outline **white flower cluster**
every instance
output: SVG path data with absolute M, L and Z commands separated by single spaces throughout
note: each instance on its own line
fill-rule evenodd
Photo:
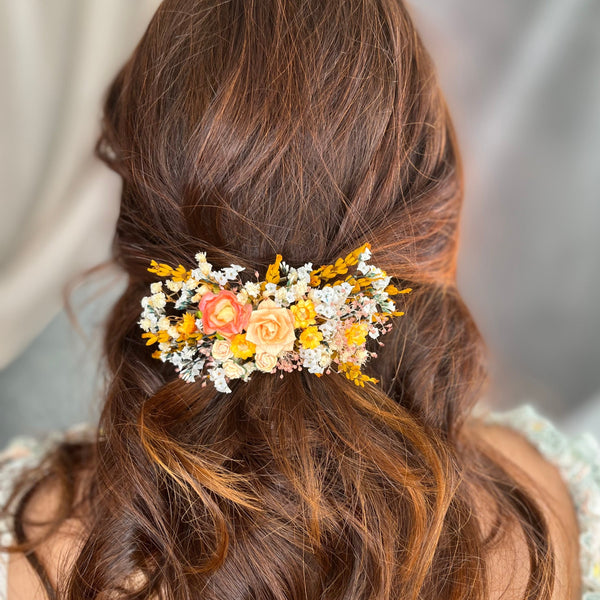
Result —
M 299 349 L 299 354 L 302 360 L 302 367 L 307 368 L 310 373 L 318 373 L 322 374 L 330 365 L 333 351 L 329 348 L 323 345 L 319 345 L 318 347 L 313 349 L 303 348 Z

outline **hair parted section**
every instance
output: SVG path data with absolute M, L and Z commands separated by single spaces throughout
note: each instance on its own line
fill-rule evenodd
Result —
M 525 531 L 531 566 L 526 598 L 549 599 L 552 591 L 553 555 L 547 526 L 538 506 L 494 460 L 464 444 L 461 429 L 486 380 L 482 338 L 456 288 L 455 265 L 463 185 L 456 135 L 431 60 L 401 0 L 165 0 L 107 92 L 97 155 L 123 178 L 122 196 L 113 249 L 114 258 L 129 278 L 106 324 L 105 355 L 109 377 L 97 439 L 87 450 L 59 451 L 49 458 L 48 477 L 63 481 L 65 508 L 73 507 L 76 474 L 88 472 L 86 532 L 74 565 L 55 592 L 43 567 L 30 557 L 51 598 L 74 600 L 107 598 L 191 600 L 350 600 L 487 598 L 486 556 L 503 533 L 500 524 L 512 520 Z M 365 369 L 382 383 L 359 388 L 340 375 L 320 376 L 294 371 L 281 378 L 256 372 L 249 382 L 233 381 L 231 395 L 180 380 L 171 367 L 154 360 L 139 334 L 140 301 L 154 277 L 146 271 L 150 260 L 189 266 L 200 249 L 217 268 L 235 263 L 262 274 L 277 252 L 291 265 L 324 264 L 369 241 L 375 262 L 400 286 L 413 289 L 378 355 Z M 476 510 L 476 490 L 483 490 L 497 508 L 496 527 L 486 533 Z M 27 501 L 19 502 L 14 520 L 18 529 L 25 518 Z M 19 548 L 36 548 L 21 530 Z

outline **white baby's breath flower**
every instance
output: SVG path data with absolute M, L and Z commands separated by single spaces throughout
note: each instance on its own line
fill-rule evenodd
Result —
M 329 319 L 334 318 L 337 312 L 337 307 L 331 304 L 317 303 L 319 304 L 315 304 L 315 311 L 322 316 Z
M 356 267 L 356 269 L 365 275 L 371 270 L 371 266 L 362 261 L 363 260 L 359 261 Z
M 350 362 L 354 355 L 356 350 L 355 347 L 350 348 L 344 347 L 338 350 L 338 359 L 340 363 L 346 362 Z
M 281 305 L 285 306 L 285 305 L 289 304 L 290 300 L 288 298 L 288 292 L 286 288 L 285 287 L 281 287 L 276 290 L 274 297 L 275 301 L 276 301 Z M 293 301 L 293 296 L 291 301 Z
M 274 294 L 277 289 L 278 286 L 274 283 L 268 282 L 270 283 L 266 283 L 265 288 L 263 294 L 263 296 Z
M 370 259 L 371 257 L 371 250 L 367 247 L 365 247 L 365 248 L 361 254 L 360 253 L 358 257 L 360 261 L 366 261 Z
M 142 317 L 147 319 L 149 320 L 151 324 L 151 328 L 149 328 L 153 331 L 158 329 L 159 318 L 153 313 L 148 312 L 144 312 L 142 316 Z
M 308 285 L 306 281 L 301 281 L 291 286 L 291 289 L 294 299 L 301 299 L 305 295 L 308 290 Z
M 195 361 L 189 369 L 188 371 L 189 375 L 192 379 L 193 382 L 195 379 L 200 373 L 204 365 L 205 361 L 204 359 L 200 359 L 202 360 Z
M 321 352 L 322 345 L 320 345 L 316 348 L 312 349 L 302 348 L 299 351 L 299 355 L 303 360 L 302 367 L 307 368 L 310 373 L 323 373 L 324 368 L 320 365 L 320 361 L 322 356 L 322 350 Z
M 249 298 L 246 290 L 242 289 L 241 291 L 236 294 L 236 298 L 239 302 L 243 304 L 247 302 Z
M 193 292 L 185 288 L 183 288 L 180 296 L 177 300 L 174 305 L 176 309 L 181 309 L 185 308 L 187 304 L 192 300 Z
M 365 295 L 361 295 L 361 307 L 367 317 L 370 317 L 378 311 L 377 304 L 378 304 L 376 300 Z
M 171 347 L 172 346 L 168 343 L 166 342 L 162 342 L 158 344 L 158 347 L 161 352 L 166 352 L 170 351 Z
M 151 292 L 154 294 L 160 293 L 162 290 L 162 282 L 155 282 L 151 283 L 150 288 Z
M 244 284 L 244 288 L 250 297 L 257 297 L 260 293 L 260 286 L 258 283 L 252 282 L 249 281 Z
M 332 320 L 328 320 L 318 326 L 319 330 L 323 333 L 324 339 L 330 339 L 334 337 L 339 327 L 339 322 Z
M 214 281 L 218 283 L 219 285 L 224 286 L 227 284 L 228 279 L 226 275 L 221 271 L 216 271 L 212 273 L 212 277 Z
M 211 367 L 208 371 L 210 378 L 213 382 L 216 389 L 221 392 L 229 393 L 232 391 L 227 384 L 225 379 L 225 375 L 224 371 L 222 367 Z
M 372 282 L 372 287 L 376 290 L 382 290 L 389 285 L 391 278 L 391 276 L 387 276 L 380 279 L 376 279 L 376 280 Z
M 180 281 L 167 280 L 166 282 L 166 286 L 169 290 L 173 292 L 177 292 L 181 290 L 183 283 L 184 282 Z
M 307 285 L 310 281 L 310 274 L 312 270 L 312 263 L 305 263 L 305 265 L 297 269 L 297 278 L 299 282 L 305 282 Z
M 207 262 L 202 262 L 199 267 L 201 277 L 202 275 L 204 278 L 208 278 L 212 271 L 212 264 Z
M 194 357 L 195 351 L 191 346 L 187 345 L 180 351 L 180 355 L 183 360 L 188 361 L 192 359 Z
M 396 310 L 396 307 L 394 301 L 390 299 L 387 300 L 380 303 L 382 313 L 383 312 L 392 312 Z
M 201 287 L 196 290 L 197 292 L 191 299 L 191 301 L 195 302 L 199 302 L 204 294 L 205 294 L 209 291 L 211 291 L 211 289 L 208 285 L 204 284 Z
M 175 340 L 179 338 L 180 334 L 175 326 L 170 326 L 166 331 L 171 338 Z
M 323 368 L 324 369 L 328 367 L 331 363 L 331 358 L 332 352 L 327 348 L 323 348 L 323 346 L 321 352 L 321 356 L 319 359 L 319 366 Z
M 190 277 L 184 282 L 183 283 L 183 288 L 190 290 L 194 290 L 199 284 L 198 280 L 192 277 Z
M 356 349 L 354 353 L 354 357 L 356 361 L 360 363 L 362 365 L 367 358 L 368 358 L 368 354 L 367 350 L 363 347 L 359 347 L 361 348 Z
M 198 264 L 201 265 L 201 264 L 206 262 L 206 252 L 198 252 L 195 256 L 195 258 Z
M 161 317 L 158 322 L 158 327 L 162 330 L 167 330 L 171 325 L 170 319 L 169 318 L 165 316 L 166 317 Z
M 214 385 L 217 390 L 218 391 L 224 393 L 231 393 L 231 389 L 227 384 L 225 379 L 218 379 L 214 381 Z
M 150 297 L 149 305 L 156 309 L 163 309 L 166 305 L 166 297 L 164 293 L 160 292 L 161 293 L 157 293 Z
M 248 375 L 257 370 L 257 367 L 254 361 L 248 361 L 250 362 L 245 362 L 243 365 L 244 371 L 245 369 L 245 374 L 244 378 L 246 379 Z
M 290 284 L 292 284 L 296 282 L 298 278 L 298 274 L 297 269 L 293 267 L 289 267 L 286 277 L 286 281 Z
M 148 332 L 150 329 L 152 325 L 152 324 L 149 318 L 144 318 L 139 321 L 140 328 L 141 327 L 144 331 Z
M 237 278 L 239 272 L 244 271 L 245 269 L 246 268 L 236 264 L 232 264 L 231 266 L 224 269 L 223 270 L 223 271 L 225 275 L 229 280 L 233 280 Z
M 341 289 L 346 297 L 352 292 L 353 287 L 354 286 L 349 283 L 345 281 L 338 285 Z

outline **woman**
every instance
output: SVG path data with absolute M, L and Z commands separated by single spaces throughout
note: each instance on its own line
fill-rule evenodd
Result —
M 128 285 L 106 324 L 105 355 L 110 376 L 99 426 L 58 435 L 18 456 L 6 452 L 2 473 L 6 508 L 3 542 L 12 553 L 4 573 L 8 598 L 332 599 L 589 598 L 600 593 L 600 554 L 593 538 L 600 526 L 593 502 L 600 498 L 599 465 L 593 438 L 566 439 L 527 406 L 508 414 L 473 414 L 486 377 L 481 337 L 456 289 L 455 272 L 458 224 L 463 191 L 461 165 L 453 127 L 430 58 L 400 0 L 346 0 L 342 2 L 165 0 L 107 94 L 98 155 L 124 179 L 113 257 L 128 275 Z M 378 306 L 382 337 L 356 317 L 382 290 L 396 299 Z M 328 328 L 342 327 L 348 345 L 322 360 Z M 335 288 L 357 302 L 351 320 L 330 309 Z M 293 270 L 298 296 L 277 292 Z M 301 361 L 284 362 L 296 350 Z

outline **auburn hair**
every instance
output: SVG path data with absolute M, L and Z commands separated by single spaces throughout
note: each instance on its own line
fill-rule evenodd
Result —
M 51 598 L 69 599 L 286 600 L 486 599 L 488 554 L 511 519 L 524 531 L 531 563 L 526 598 L 550 599 L 554 577 L 554 557 L 547 524 L 537 503 L 492 456 L 466 443 L 462 428 L 486 381 L 485 352 L 479 332 L 457 290 L 455 268 L 463 179 L 456 134 L 431 60 L 402 0 L 165 0 L 107 92 L 97 155 L 123 179 L 122 195 L 113 248 L 114 260 L 127 274 L 127 285 L 107 320 L 104 348 L 108 380 L 95 440 L 60 444 L 13 494 L 13 522 L 17 540 L 12 551 L 25 551 Z M 172 366 L 153 359 L 138 324 L 142 300 L 155 276 L 146 271 L 150 260 L 190 266 L 200 250 L 217 269 L 235 263 L 262 274 L 277 252 L 292 266 L 326 264 L 369 241 L 374 263 L 384 269 L 397 287 L 413 289 L 388 335 L 364 370 L 381 382 L 358 387 L 339 373 L 317 377 L 305 370 L 274 376 L 256 371 L 248 382 L 233 380 L 231 395 L 179 379 Z M 72 567 L 55 590 L 25 531 L 27 505 L 38 485 L 49 478 L 61 483 L 62 499 L 55 526 L 78 510 L 76 487 L 85 475 L 85 534 Z M 486 529 L 475 504 L 484 492 L 496 511 L 493 527 Z

